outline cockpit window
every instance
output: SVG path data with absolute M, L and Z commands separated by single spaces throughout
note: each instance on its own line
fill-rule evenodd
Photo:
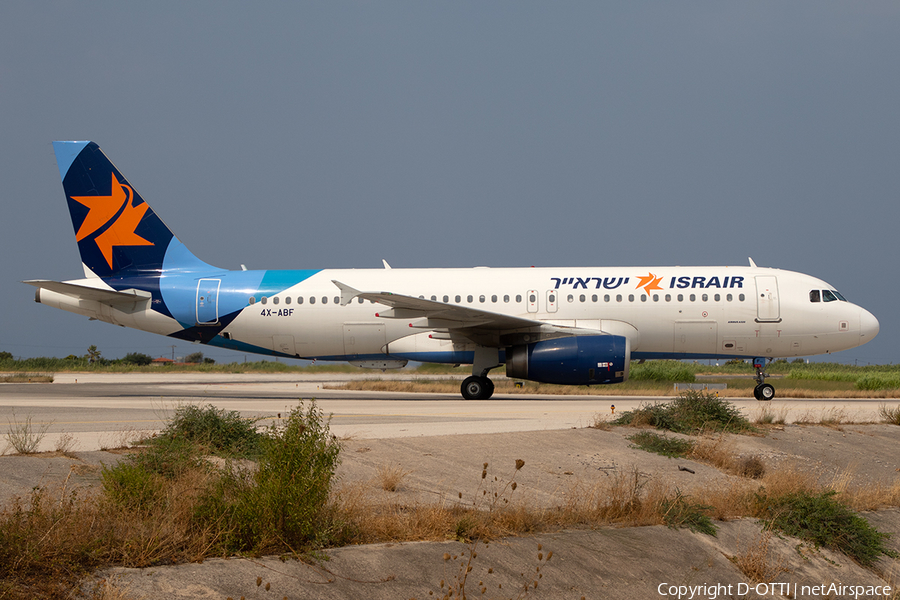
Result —
M 847 302 L 846 301 L 846 300 L 838 291 L 834 290 L 832 290 L 832 292 L 838 299 L 838 300 Z
M 810 301 L 815 303 L 821 301 L 820 296 L 820 290 L 812 290 L 809 293 L 809 297 Z
M 823 290 L 823 294 L 822 292 L 824 302 L 830 302 L 837 301 L 838 299 L 834 292 L 830 290 Z

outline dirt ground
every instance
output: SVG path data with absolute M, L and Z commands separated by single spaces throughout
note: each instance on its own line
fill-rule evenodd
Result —
M 799 545 L 796 540 L 764 536 L 756 522 L 743 519 L 719 525 L 717 537 L 663 527 L 607 528 L 512 538 L 481 549 L 474 572 L 486 591 L 484 597 L 516 597 L 538 565 L 538 545 L 555 552 L 552 561 L 544 564 L 539 586 L 528 591 L 528 598 L 665 598 L 671 585 L 732 585 L 730 594 L 719 588 L 718 598 L 780 597 L 769 589 L 736 587 L 747 580 L 729 559 L 765 537 L 773 559 L 784 568 L 772 583 L 796 585 L 793 598 L 826 598 L 828 593 L 813 594 L 813 585 L 838 583 L 866 586 L 900 585 L 898 562 L 884 558 L 876 569 L 864 569 L 845 557 Z M 736 477 L 695 461 L 662 457 L 633 448 L 627 437 L 635 432 L 627 428 L 587 429 L 386 439 L 345 439 L 337 485 L 347 488 L 363 488 L 370 497 L 403 506 L 424 503 L 473 503 L 482 485 L 501 485 L 515 476 L 515 501 L 538 507 L 558 507 L 578 486 L 588 486 L 620 473 L 637 473 L 647 481 L 659 479 L 688 494 L 727 485 Z M 403 598 L 440 596 L 439 581 L 456 582 L 467 548 L 457 542 L 421 542 L 340 548 L 326 552 L 331 559 L 318 566 L 276 559 L 209 560 L 202 564 L 164 566 L 147 569 L 113 569 L 97 574 L 97 581 L 113 581 L 132 598 Z M 855 485 L 875 482 L 891 486 L 900 479 L 900 427 L 889 425 L 844 425 L 837 427 L 787 425 L 768 430 L 765 435 L 727 436 L 725 442 L 739 455 L 760 457 L 768 470 L 795 468 L 814 475 L 823 483 L 851 478 Z M 102 465 L 115 463 L 122 455 L 105 452 L 88 452 L 69 455 L 0 456 L 0 503 L 8 504 L 14 496 L 25 496 L 38 485 L 54 488 L 97 487 Z M 882 531 L 893 533 L 892 546 L 900 551 L 900 511 L 892 509 L 866 515 Z M 389 466 L 403 473 L 397 491 L 382 490 L 378 472 Z M 271 594 L 256 586 L 257 577 L 271 584 Z M 489 483 L 480 481 L 484 463 L 488 463 Z M 516 473 L 515 460 L 524 460 L 525 466 Z M 468 594 L 475 597 L 482 587 L 472 586 Z M 898 598 L 893 592 L 875 597 Z M 832 592 L 831 598 L 853 597 Z M 444 560 L 445 552 L 459 559 Z

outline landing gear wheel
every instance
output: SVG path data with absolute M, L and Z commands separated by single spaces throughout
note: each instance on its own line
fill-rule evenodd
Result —
M 757 400 L 762 401 L 770 401 L 774 398 L 775 394 L 775 389 L 771 384 L 767 384 L 763 383 L 758 385 L 754 389 L 754 396 Z
M 464 380 L 461 386 L 461 392 L 463 397 L 468 400 L 481 400 L 490 398 L 494 390 L 493 382 L 489 378 L 474 376 L 470 376 Z

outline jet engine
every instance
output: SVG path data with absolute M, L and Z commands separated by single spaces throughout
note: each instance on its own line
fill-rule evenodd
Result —
M 581 385 L 620 383 L 628 380 L 630 360 L 630 343 L 626 337 L 615 335 L 589 335 L 560 338 L 509 347 L 506 351 L 506 371 L 507 377 L 554 384 Z

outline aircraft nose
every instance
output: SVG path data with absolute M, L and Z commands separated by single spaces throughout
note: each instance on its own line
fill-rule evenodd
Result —
M 874 338 L 878 333 L 880 329 L 879 323 L 875 316 L 868 311 L 861 308 L 860 311 L 860 329 L 861 343 L 867 342 Z

